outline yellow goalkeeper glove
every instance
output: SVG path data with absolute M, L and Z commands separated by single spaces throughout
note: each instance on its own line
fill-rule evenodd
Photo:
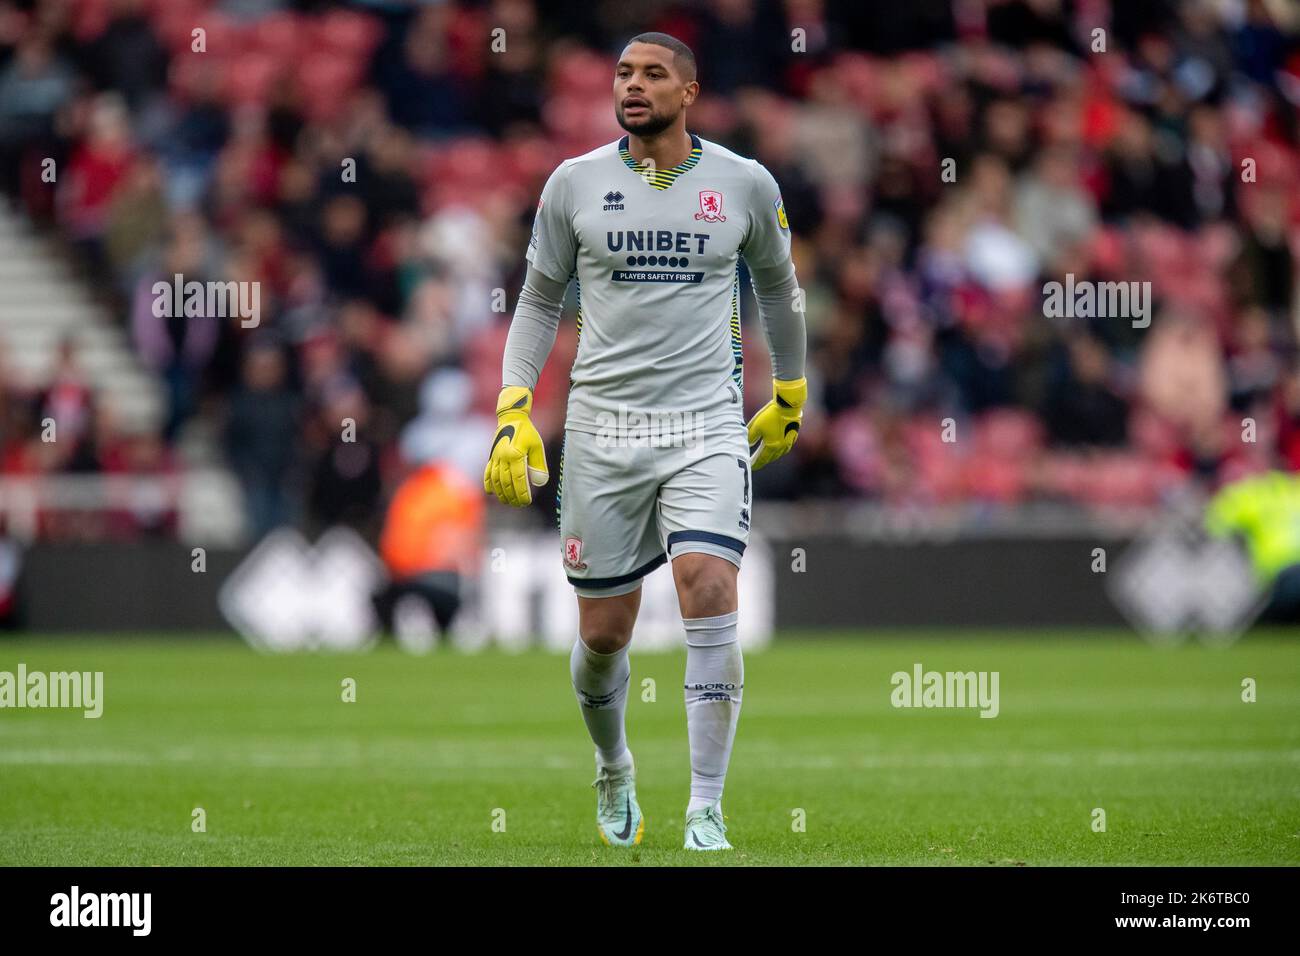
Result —
M 797 440 L 803 409 L 807 396 L 806 378 L 792 381 L 774 380 L 774 397 L 751 418 L 748 424 L 748 441 L 752 449 L 757 442 L 757 449 L 751 453 L 752 470 L 757 470 L 787 453 Z
M 549 479 L 542 439 L 529 418 L 532 405 L 532 391 L 522 386 L 506 386 L 500 392 L 497 404 L 498 427 L 484 474 L 484 490 L 496 495 L 502 502 L 515 507 L 523 507 L 533 503 L 531 485 L 543 486 Z

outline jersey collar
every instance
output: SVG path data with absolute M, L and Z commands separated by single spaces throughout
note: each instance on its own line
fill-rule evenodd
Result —
M 657 190 L 666 190 L 681 176 L 697 165 L 702 154 L 702 146 L 699 137 L 690 132 L 691 150 L 687 159 L 672 168 L 655 170 L 652 175 L 647 175 L 644 167 L 633 158 L 629 150 L 629 136 L 625 134 L 618 143 L 618 152 L 626 166 Z

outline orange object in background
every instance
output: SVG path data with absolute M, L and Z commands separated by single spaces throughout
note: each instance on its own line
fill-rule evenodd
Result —
M 420 467 L 400 484 L 388 508 L 380 542 L 381 557 L 396 581 L 432 571 L 448 571 L 472 575 L 477 571 L 482 555 L 485 503 L 481 487 L 473 484 L 452 466 L 434 462 Z

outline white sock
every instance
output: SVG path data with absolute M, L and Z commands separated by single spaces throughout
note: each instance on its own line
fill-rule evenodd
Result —
M 687 654 L 685 682 L 685 697 L 691 765 L 691 787 L 687 814 L 720 802 L 741 705 L 743 685 L 743 660 L 737 636 L 738 611 L 712 617 L 685 619 Z
M 595 746 L 598 765 L 608 767 L 621 766 L 631 760 L 625 737 L 625 716 L 630 669 L 627 645 L 613 653 L 603 654 L 592 651 L 579 636 L 571 653 L 571 677 L 588 731 Z

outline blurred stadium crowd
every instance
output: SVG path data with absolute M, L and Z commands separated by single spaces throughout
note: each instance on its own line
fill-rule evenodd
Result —
M 626 37 L 645 29 L 674 33 L 697 51 L 703 93 L 687 128 L 765 163 L 781 184 L 808 308 L 811 407 L 796 452 L 756 477 L 765 497 L 849 497 L 908 503 L 1068 501 L 1091 507 L 1149 505 L 1190 480 L 1212 485 L 1273 466 L 1300 470 L 1300 367 L 1297 363 L 1296 249 L 1300 248 L 1300 12 L 1287 0 L 906 0 L 709 0 L 628 4 L 615 0 L 453 0 L 431 3 L 150 0 L 0 0 L 0 166 L 5 194 L 65 244 L 167 390 L 167 413 L 158 435 L 120 436 L 68 347 L 48 382 L 6 377 L 0 342 L 0 473 L 175 471 L 180 437 L 197 421 L 208 423 L 245 491 L 250 527 L 347 522 L 375 533 L 387 496 L 411 464 L 445 458 L 479 483 L 503 350 L 537 195 L 559 161 L 619 137 L 611 101 L 612 62 Z M 178 272 L 192 279 L 260 281 L 262 318 L 257 329 L 221 317 L 155 318 L 150 286 Z M 1075 279 L 1150 281 L 1155 319 L 1145 330 L 1122 318 L 1058 319 L 1043 315 L 1044 282 Z M 574 333 L 571 309 L 535 398 L 555 472 Z M 748 296 L 744 318 L 747 411 L 767 400 L 770 385 L 761 331 Z M 76 439 L 42 448 L 38 422 L 54 412 Z M 530 520 L 552 523 L 553 480 Z M 57 159 L 57 185 L 41 182 L 43 158 Z M 340 439 L 343 418 L 358 422 L 356 442 Z M 1244 417 L 1258 422 L 1255 442 L 1241 440 Z M 958 441 L 942 441 L 940 420 L 951 417 Z

